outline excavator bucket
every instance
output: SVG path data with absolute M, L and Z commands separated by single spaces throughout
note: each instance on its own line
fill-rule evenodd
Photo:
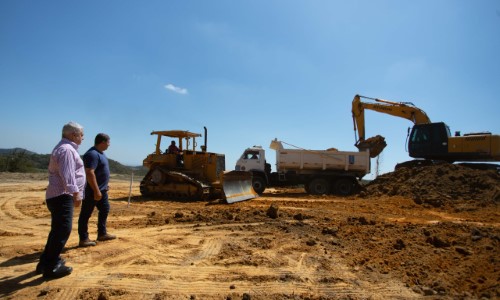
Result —
M 252 199 L 258 197 L 258 194 L 253 190 L 252 183 L 252 176 L 250 172 L 240 171 L 231 171 L 223 173 L 223 189 L 227 203 L 233 203 L 246 200 Z
M 362 141 L 358 141 L 356 145 L 357 148 L 361 151 L 367 150 L 368 148 L 370 155 L 370 157 L 373 158 L 377 157 L 383 150 L 387 145 L 385 141 L 385 138 L 379 135 L 372 137 Z

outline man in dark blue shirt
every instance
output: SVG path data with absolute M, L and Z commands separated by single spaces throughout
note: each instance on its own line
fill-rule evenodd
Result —
M 97 241 L 105 241 L 115 239 L 117 236 L 107 233 L 106 225 L 107 219 L 110 209 L 110 205 L 108 199 L 109 181 L 110 175 L 108 159 L 104 153 L 108 148 L 110 144 L 110 138 L 107 134 L 99 133 L 95 138 L 94 146 L 92 147 L 84 154 L 83 159 L 87 181 L 85 188 L 85 196 L 82 205 L 78 222 L 78 232 L 80 240 L 79 245 L 81 247 L 95 246 L 97 242 L 89 240 L 88 229 L 88 221 L 95 207 L 99 210 L 97 227 L 98 231 Z

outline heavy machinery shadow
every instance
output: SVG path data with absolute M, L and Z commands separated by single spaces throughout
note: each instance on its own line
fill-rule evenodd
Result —
M 129 201 L 129 197 L 120 197 L 118 198 L 109 198 L 109 201 L 116 202 L 127 202 Z M 130 197 L 130 202 L 142 202 L 146 200 L 141 196 L 134 196 Z
M 194 199 L 183 199 L 169 198 L 165 197 L 165 198 L 153 196 L 149 197 L 143 196 L 134 196 L 130 198 L 130 203 L 152 202 L 155 201 L 164 201 L 180 203 L 189 203 L 202 202 L 206 202 L 210 200 Z M 109 199 L 109 201 L 123 202 L 127 202 L 129 201 L 129 197 L 119 197 L 121 198 L 117 198 Z
M 192 199 L 174 199 L 154 197 L 135 196 L 130 198 L 130 204 L 144 203 L 151 202 L 155 202 L 160 201 L 178 203 L 205 203 L 206 206 L 219 205 L 228 205 L 232 204 L 223 199 L 211 199 L 207 200 L 199 199 L 200 200 Z M 122 197 L 120 198 L 109 199 L 109 201 L 124 202 L 128 203 L 129 199 L 128 197 Z M 253 201 L 251 199 L 244 201 Z M 286 197 L 285 195 L 281 197 Z M 278 197 L 280 196 L 275 196 Z
M 310 195 L 306 192 L 302 186 L 298 185 L 297 186 L 283 187 L 275 187 L 267 189 L 266 189 L 264 193 L 260 194 L 260 197 L 267 198 L 308 198 Z
M 300 198 L 304 199 L 310 197 L 310 196 L 308 193 L 304 192 L 280 192 L 278 193 L 265 193 L 261 195 L 262 197 L 271 198 Z

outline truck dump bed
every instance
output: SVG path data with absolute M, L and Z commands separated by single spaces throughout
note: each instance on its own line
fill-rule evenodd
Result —
M 294 149 L 284 149 L 281 142 L 276 140 L 271 143 L 271 149 L 276 150 L 276 165 L 278 172 L 290 170 L 307 172 L 308 171 L 348 171 L 360 174 L 362 176 L 370 172 L 370 159 L 369 152 L 354 152 L 331 150 L 316 150 Z

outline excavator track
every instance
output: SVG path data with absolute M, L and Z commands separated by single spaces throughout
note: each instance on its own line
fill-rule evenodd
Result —
M 148 197 L 155 197 L 166 198 L 174 200 L 189 201 L 197 201 L 210 199 L 210 186 L 183 173 L 168 170 L 162 167 L 156 167 L 149 171 L 141 182 L 140 189 L 142 195 Z

